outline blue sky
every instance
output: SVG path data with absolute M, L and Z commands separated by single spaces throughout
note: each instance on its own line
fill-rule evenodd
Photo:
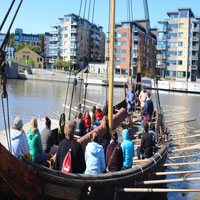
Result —
M 34 34 L 48 32 L 52 30 L 51 26 L 58 22 L 58 18 L 68 13 L 74 13 L 78 15 L 79 11 L 80 5 L 81 0 L 24 0 L 21 8 L 11 31 L 14 32 L 15 28 L 23 28 L 25 33 L 32 33 Z M 148 0 L 149 11 L 151 27 L 155 27 L 157 25 L 157 21 L 167 18 L 167 11 L 177 11 L 177 8 L 186 8 L 190 7 L 195 15 L 200 16 L 200 0 Z M 94 17 L 94 23 L 102 25 L 104 27 L 104 31 L 107 32 L 108 30 L 108 20 L 109 0 L 96 0 L 95 12 Z M 116 0 L 116 23 L 127 19 L 127 13 L 126 0 Z M 132 0 L 133 8 L 133 19 L 143 19 L 144 17 L 143 0 Z M 0 24 L 11 3 L 11 0 L 0 0 Z M 16 0 L 15 6 L 15 10 L 20 0 Z M 6 25 L 2 32 L 6 32 L 8 26 Z M 86 19 L 88 15 L 88 6 L 86 12 Z M 83 15 L 83 7 L 82 9 L 81 15 Z M 9 17 L 9 22 L 11 19 Z M 87 0 L 88 3 L 90 0 Z M 92 3 L 94 0 L 91 0 Z M 85 0 L 83 0 L 84 4 Z

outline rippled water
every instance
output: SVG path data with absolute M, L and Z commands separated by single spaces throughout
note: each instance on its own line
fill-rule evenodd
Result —
M 24 122 L 28 122 L 33 117 L 43 117 L 47 115 L 52 118 L 58 118 L 51 112 L 59 113 L 63 110 L 62 103 L 64 105 L 67 87 L 67 83 L 61 83 L 44 81 L 20 80 L 9 80 L 8 83 L 7 89 L 9 96 L 10 120 L 12 124 L 15 116 L 21 116 Z M 200 100 L 200 95 L 195 95 L 182 93 L 164 92 L 160 92 L 160 100 L 164 111 L 170 110 L 170 112 L 166 112 L 166 116 L 175 112 L 177 115 L 166 117 L 166 121 L 189 119 L 193 117 L 197 117 L 196 121 L 171 127 L 171 132 L 176 129 L 180 129 L 174 133 L 180 133 L 185 131 L 198 130 L 200 129 L 200 108 L 199 104 Z M 169 193 L 164 195 L 156 194 L 151 194 L 144 199 L 150 199 L 189 200 L 200 200 L 200 193 Z M 87 91 L 87 99 L 102 104 L 106 101 L 106 87 L 96 86 L 90 86 L 89 84 Z M 187 182 L 168 184 L 165 186 L 168 188 L 189 188 L 193 189 L 199 187 L 200 181 L 193 181 L 191 182 Z M 80 85 L 78 85 L 75 91 L 73 101 L 73 105 L 76 106 L 79 104 L 79 99 L 83 99 L 84 95 L 84 88 L 80 89 Z M 180 171 L 185 170 L 198 170 L 200 165 L 188 165 L 190 166 L 172 167 L 168 167 L 165 171 L 171 171 L 176 170 Z M 124 93 L 123 88 L 114 88 L 114 104 L 120 101 L 124 98 Z M 191 155 L 195 154 L 200 155 L 199 150 L 193 150 L 174 154 L 170 154 L 167 156 L 182 155 L 186 154 Z M 189 139 L 181 140 L 174 143 L 199 143 L 199 137 Z M 188 158 L 186 159 L 178 159 L 169 162 L 189 162 L 200 161 L 200 158 Z M 67 101 L 68 106 L 70 103 L 72 90 L 72 86 L 70 84 Z M 167 179 L 183 177 L 180 175 L 174 175 L 172 176 L 166 176 Z M 152 90 L 152 98 L 155 103 L 155 92 Z M 199 173 L 198 174 L 189 175 L 189 177 L 200 177 Z M 4 130 L 4 126 L 0 122 L 0 130 Z M 178 113 L 189 111 L 189 113 L 179 114 Z M 2 122 L 2 108 L 0 117 Z M 87 105 L 94 106 L 91 103 L 87 103 Z M 193 135 L 198 133 L 189 133 Z

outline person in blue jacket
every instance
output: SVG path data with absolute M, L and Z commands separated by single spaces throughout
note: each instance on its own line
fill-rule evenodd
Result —
M 135 105 L 136 98 L 133 86 L 130 86 L 130 88 L 128 92 L 126 97 L 127 105 L 127 111 L 130 112 L 131 112 L 131 120 L 132 122 L 133 114 L 133 113 Z
M 102 146 L 103 145 L 98 144 L 98 136 L 96 132 L 93 132 L 91 136 L 91 141 L 93 141 L 87 144 L 85 154 L 86 167 L 85 174 L 102 174 L 105 170 L 105 161 L 104 150 Z
M 129 138 L 129 133 L 128 129 L 124 128 L 122 134 L 123 142 L 121 144 L 123 155 L 123 168 L 121 169 L 128 169 L 132 167 L 133 163 L 133 158 L 135 154 L 134 148 L 134 144 Z
M 151 122 L 152 120 L 152 116 L 154 111 L 154 107 L 153 102 L 150 98 L 151 94 L 149 93 L 147 93 L 147 98 L 145 102 L 144 109 L 144 115 L 148 116 L 147 117 L 148 122 Z

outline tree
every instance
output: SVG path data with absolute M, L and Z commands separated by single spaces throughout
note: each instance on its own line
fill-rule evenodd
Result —
M 71 66 L 72 68 L 72 63 L 73 62 L 69 61 L 58 60 L 54 62 L 54 67 L 59 68 L 57 69 L 62 69 L 66 70 L 70 69 Z
M 19 43 L 18 45 L 14 46 L 15 50 L 16 51 L 17 51 L 25 47 L 25 46 L 29 46 L 27 47 L 35 52 L 40 53 L 41 51 L 41 47 L 36 47 L 32 44 L 34 43 L 29 44 L 25 43 Z

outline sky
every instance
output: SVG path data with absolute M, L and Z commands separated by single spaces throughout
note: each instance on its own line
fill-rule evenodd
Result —
M 15 21 L 11 30 L 12 34 L 15 30 L 15 28 L 22 28 L 25 33 L 30 33 L 35 34 L 49 32 L 51 31 L 54 24 L 58 22 L 58 18 L 64 16 L 64 14 L 73 13 L 78 15 L 80 7 L 81 0 L 23 0 L 23 2 Z M 148 0 L 149 13 L 150 19 L 150 24 L 152 28 L 156 27 L 159 20 L 163 20 L 167 18 L 167 11 L 177 11 L 178 8 L 191 8 L 193 12 L 196 16 L 200 17 L 200 0 Z M 95 0 L 95 4 L 94 23 L 99 24 L 104 27 L 104 32 L 108 32 L 109 5 L 109 0 Z M 127 21 L 127 0 L 116 0 L 116 22 Z M 133 19 L 144 19 L 143 0 L 131 0 L 132 2 Z M 13 0 L 0 0 L 0 23 L 1 23 L 12 1 Z M 7 32 L 8 26 L 20 1 L 21 0 L 16 0 L 15 5 L 7 22 L 2 31 L 2 33 Z M 94 0 L 86 0 L 82 0 L 82 9 L 80 15 L 82 16 L 84 15 L 83 10 L 85 1 L 87 1 L 86 11 L 85 14 L 85 18 L 88 19 L 89 2 L 91 1 L 93 6 Z M 92 15 L 90 13 L 90 20 Z

